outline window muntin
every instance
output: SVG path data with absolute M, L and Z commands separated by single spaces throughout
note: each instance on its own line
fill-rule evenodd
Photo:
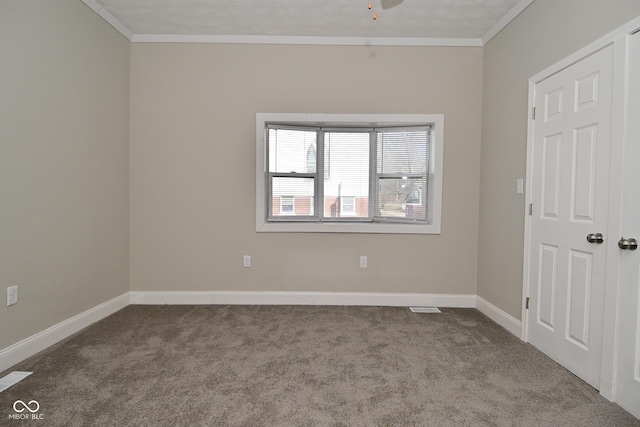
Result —
M 325 232 L 417 234 L 441 234 L 442 201 L 444 134 L 444 114 L 324 114 L 292 113 L 256 113 L 256 232 Z M 308 129 L 322 128 L 332 130 L 356 127 L 384 128 L 396 130 L 418 126 L 429 126 L 428 159 L 427 173 L 422 182 L 417 182 L 420 178 L 407 175 L 392 176 L 388 169 L 383 170 L 385 176 L 377 176 L 378 166 L 375 155 L 371 155 L 371 173 L 370 194 L 371 202 L 366 207 L 370 212 L 370 218 L 355 218 L 342 215 L 338 219 L 324 218 L 322 186 L 318 183 L 324 179 L 321 172 L 314 180 L 314 195 L 307 198 L 311 207 L 308 215 L 300 216 L 298 198 L 295 203 L 295 216 L 268 218 L 275 208 L 270 208 L 271 198 L 269 187 L 273 175 L 269 171 L 268 125 L 281 128 Z M 390 218 L 389 210 L 380 212 L 377 203 L 385 193 L 376 181 L 385 181 L 395 186 L 391 189 L 387 189 L 386 193 L 406 194 L 405 204 L 398 202 L 402 216 Z M 334 177 L 334 169 L 329 160 L 330 152 L 322 149 L 322 139 L 316 139 L 316 170 L 323 171 L 325 176 Z M 414 191 L 401 190 L 403 176 Z M 356 208 L 359 212 L 364 207 L 356 199 Z M 314 218 L 314 206 L 321 209 Z M 305 172 L 310 171 L 305 157 Z M 378 152 L 374 143 L 371 150 Z M 341 196 L 352 196 L 343 192 Z
M 427 200 L 429 165 L 429 126 L 398 128 L 368 128 L 352 126 L 340 128 L 306 127 L 267 125 L 268 168 L 267 173 L 267 221 L 316 221 L 335 222 L 348 221 L 427 222 Z M 293 199 L 296 204 L 305 204 L 305 209 L 296 209 Z M 331 165 L 332 173 L 328 174 L 327 162 Z M 276 199 L 280 201 L 280 209 L 276 209 Z M 319 206 L 312 201 L 317 200 Z

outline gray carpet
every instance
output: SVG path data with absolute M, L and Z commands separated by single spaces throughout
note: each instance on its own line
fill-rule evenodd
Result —
M 35 372 L 31 376 L 0 394 L 0 425 L 90 426 L 172 426 L 185 425 L 232 426 L 640 426 L 640 421 L 602 397 L 592 388 L 529 345 L 525 344 L 474 309 L 444 309 L 442 314 L 414 314 L 405 308 L 369 307 L 263 306 L 130 306 L 10 369 Z M 38 400 L 43 421 L 8 419 L 14 401 Z

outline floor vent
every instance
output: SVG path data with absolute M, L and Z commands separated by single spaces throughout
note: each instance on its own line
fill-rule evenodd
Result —
M 0 377 L 0 392 L 5 390 L 32 374 L 32 372 L 13 371 L 1 379 Z
M 418 313 L 441 313 L 441 311 L 436 307 L 410 307 L 411 312 Z

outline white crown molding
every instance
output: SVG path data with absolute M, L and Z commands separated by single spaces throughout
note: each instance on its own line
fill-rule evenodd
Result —
M 535 0 L 522 0 L 514 6 L 481 38 L 482 45 L 486 44 L 490 40 L 504 28 L 523 11 Z
M 116 312 L 130 304 L 130 293 L 126 293 L 52 326 L 0 351 L 0 372 L 1 372 L 64 339 L 86 327 Z
M 481 47 L 485 44 L 505 27 L 535 0 L 522 0 L 511 9 L 481 38 L 463 38 L 379 37 L 345 37 L 323 36 L 288 36 L 266 35 L 197 35 L 165 34 L 135 34 L 103 7 L 94 0 L 80 0 L 112 26 L 130 41 L 136 43 L 201 43 L 224 44 L 270 44 L 293 45 L 322 45 L 377 46 L 468 47 Z
M 200 43 L 223 44 L 269 44 L 292 45 L 339 45 L 362 46 L 428 46 L 479 47 L 483 45 L 481 39 L 475 38 L 405 38 L 383 37 L 346 37 L 294 36 L 258 35 L 180 35 L 158 34 L 135 34 L 130 40 L 135 43 Z
M 83 0 L 81 1 L 95 12 L 130 41 L 131 41 L 134 35 L 131 31 L 116 18 L 94 0 Z

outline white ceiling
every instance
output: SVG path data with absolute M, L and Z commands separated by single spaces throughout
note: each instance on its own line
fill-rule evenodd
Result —
M 530 4 L 534 0 L 82 0 L 132 41 L 250 41 L 289 40 L 325 42 L 330 41 L 361 44 L 481 45 L 487 41 Z M 374 12 L 378 15 L 375 21 L 372 17 Z M 373 9 L 367 9 L 370 1 Z

